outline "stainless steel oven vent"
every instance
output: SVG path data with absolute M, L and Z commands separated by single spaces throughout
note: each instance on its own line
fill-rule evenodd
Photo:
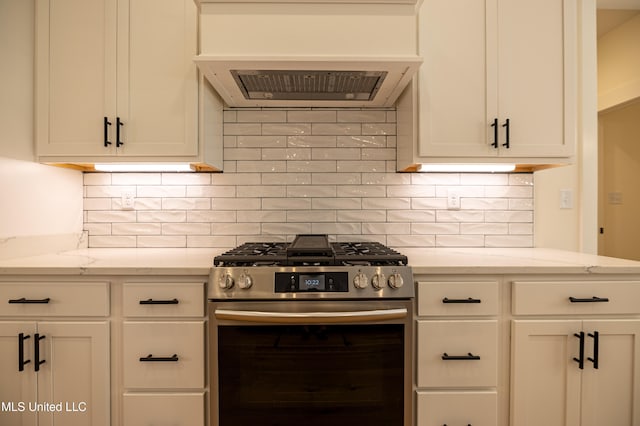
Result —
M 246 100 L 319 100 L 370 101 L 374 99 L 387 74 L 387 71 L 320 71 L 298 70 L 229 70 Z

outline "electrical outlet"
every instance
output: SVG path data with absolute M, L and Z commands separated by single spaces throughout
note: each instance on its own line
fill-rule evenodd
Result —
M 560 208 L 563 209 L 572 209 L 573 207 L 573 191 L 570 189 L 564 189 L 560 190 Z
M 121 194 L 121 206 L 122 210 L 134 210 L 135 195 L 133 190 L 123 190 Z
M 460 194 L 458 190 L 454 189 L 449 189 L 447 195 L 447 209 L 452 210 L 459 210 L 460 208 Z

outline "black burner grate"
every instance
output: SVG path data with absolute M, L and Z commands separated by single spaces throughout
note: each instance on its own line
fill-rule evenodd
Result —
M 376 266 L 395 265 L 402 266 L 407 265 L 407 257 L 384 245 L 376 242 L 348 242 L 326 243 L 327 239 L 318 239 L 314 236 L 300 236 L 304 237 L 313 237 L 305 239 L 296 238 L 295 243 L 273 242 L 247 242 L 214 258 L 214 266 L 297 266 L 310 265 L 314 266 L 361 265 L 371 265 Z M 320 242 L 317 248 L 313 247 L 312 241 Z

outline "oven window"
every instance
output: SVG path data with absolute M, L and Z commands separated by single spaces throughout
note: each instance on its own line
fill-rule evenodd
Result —
M 297 326 L 218 326 L 219 376 L 219 417 L 221 426 L 351 426 L 361 424 L 372 426 L 403 425 L 404 365 L 404 326 L 400 324 L 366 325 Z

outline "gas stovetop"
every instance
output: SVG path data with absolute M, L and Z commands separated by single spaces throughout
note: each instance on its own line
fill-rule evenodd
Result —
M 407 257 L 384 245 L 376 242 L 337 242 L 329 243 L 327 235 L 298 235 L 292 243 L 280 242 L 251 242 L 243 244 L 214 258 L 214 266 L 355 266 L 402 266 L 407 265 Z

